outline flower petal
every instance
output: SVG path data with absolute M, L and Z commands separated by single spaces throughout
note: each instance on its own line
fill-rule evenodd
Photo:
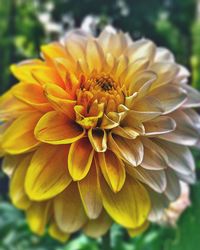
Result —
M 46 112 L 52 110 L 51 106 L 50 105 L 44 95 L 44 91 L 42 87 L 40 85 L 34 84 L 22 83 L 15 86 L 14 85 L 13 92 L 12 90 L 14 96 L 20 100 L 28 104 L 41 111 Z
M 55 239 L 63 243 L 65 243 L 69 238 L 70 236 L 71 235 L 60 230 L 56 223 L 54 222 L 52 222 L 49 227 L 49 230 L 48 231 L 50 236 Z
M 143 124 L 145 128 L 145 135 L 148 136 L 163 134 L 165 134 L 174 131 L 176 127 L 176 123 L 175 120 L 169 117 L 165 116 L 160 116 L 150 121 L 143 123 Z
M 36 113 L 28 113 L 22 116 L 21 116 L 11 124 L 4 134 L 2 140 L 2 147 L 7 153 L 14 154 L 18 154 L 30 151 L 40 144 L 40 142 L 35 138 L 34 133 L 34 129 L 39 119 L 41 118 L 42 114 L 40 113 L 34 112 Z
M 128 233 L 130 237 L 135 237 L 143 233 L 149 226 L 149 222 L 147 221 L 145 221 L 141 226 L 134 229 L 128 229 Z
M 102 49 L 95 40 L 89 39 L 86 46 L 86 58 L 89 68 L 90 72 L 94 71 L 92 70 L 97 70 L 97 72 L 100 72 L 102 68 L 103 64 L 104 56 Z
M 99 182 L 97 174 L 96 166 L 93 159 L 93 162 L 89 172 L 85 178 L 78 182 L 78 185 L 80 194 L 83 204 L 85 211 L 87 215 L 90 219 L 95 219 L 100 215 L 102 208 L 102 202 L 100 193 L 100 189 Z
M 15 97 L 13 95 L 13 87 L 7 92 L 0 97 L 0 119 L 6 120 L 9 119 L 14 119 L 19 117 L 19 115 L 24 115 L 26 111 L 27 112 L 35 111 L 35 109 L 29 105 L 26 104 L 20 101 Z
M 126 162 L 133 166 L 135 166 L 140 165 L 143 159 L 144 154 L 144 150 L 143 145 L 140 140 L 140 139 L 137 138 L 133 140 L 124 138 L 117 135 L 112 135 L 114 134 L 110 133 L 108 139 L 108 143 L 109 147 L 115 154 Z
M 193 146 L 198 142 L 200 136 L 199 119 L 198 114 L 196 118 L 196 115 L 192 112 L 194 111 L 189 110 L 185 109 L 187 110 L 178 110 L 169 115 L 175 120 L 176 124 L 177 125 L 175 130 L 170 133 L 159 135 L 158 137 L 165 140 L 184 145 Z
M 169 84 L 167 85 L 161 86 L 154 89 L 151 92 L 150 91 L 148 96 L 151 97 L 155 98 L 160 102 L 162 106 L 161 106 L 165 114 L 171 113 L 173 111 L 179 108 L 185 102 L 187 98 L 187 94 L 185 90 L 179 87 L 174 85 Z
M 136 168 L 132 168 L 131 166 L 127 168 L 127 170 L 130 174 L 131 175 L 147 185 L 157 192 L 160 193 L 164 192 L 166 188 L 167 184 L 167 182 L 166 175 L 164 170 L 148 170 L 143 168 L 139 166 Z
M 99 217 L 97 219 L 93 220 L 89 220 L 85 226 L 84 225 L 83 231 L 86 235 L 93 238 L 97 238 L 105 234 L 111 226 L 112 225 L 112 221 L 105 210 L 103 210 Z
M 153 72 L 155 72 L 158 78 L 157 79 L 154 83 L 154 87 L 156 87 L 172 82 L 175 77 L 177 74 L 179 70 L 179 68 L 177 64 L 168 62 L 157 62 L 153 64 L 152 65 L 150 68 Z
M 72 182 L 67 188 L 64 192 L 55 197 L 54 202 L 54 208 L 55 220 L 60 230 L 67 233 L 72 233 L 78 230 L 86 223 L 87 219 L 82 203 L 77 186 L 76 182 Z
M 81 127 L 71 120 L 66 116 L 55 111 L 53 111 L 46 113 L 39 121 L 35 129 L 35 135 L 37 139 L 43 142 L 51 144 L 68 144 L 74 142 L 78 140 L 83 136 L 85 132 Z
M 56 110 L 61 112 L 67 115 L 69 118 L 74 120 L 75 118 L 74 106 L 76 105 L 76 101 L 74 100 L 70 100 L 71 96 L 60 87 L 54 84 L 48 84 L 46 85 L 45 86 L 45 94 L 47 98 L 50 103 L 55 109 Z
M 165 189 L 165 194 L 170 201 L 175 201 L 180 195 L 181 190 L 180 187 L 180 182 L 174 171 L 170 169 L 168 169 L 167 171 L 166 169 L 167 184 L 166 191 Z
M 78 141 L 71 144 L 68 157 L 68 167 L 71 177 L 72 175 L 73 180 L 80 180 L 84 178 L 86 176 L 90 169 L 92 163 L 94 152 L 94 151 L 88 139 L 87 137 L 83 138 Z
M 45 233 L 45 231 L 46 225 L 50 216 L 51 204 L 50 202 L 44 202 L 36 203 L 34 202 L 28 209 L 26 212 L 26 215 L 27 221 L 32 231 L 37 234 L 41 236 Z
M 104 153 L 98 154 L 98 163 L 105 178 L 110 187 L 115 193 L 120 191 L 122 188 L 124 184 L 126 176 L 126 174 L 123 162 L 119 159 L 117 157 L 112 151 L 109 150 Z
M 124 53 L 128 56 L 130 62 L 132 62 L 140 58 L 147 58 L 152 60 L 154 56 L 156 48 L 155 44 L 151 41 L 147 39 L 141 39 L 137 41 L 132 43 L 127 49 Z
M 21 154 L 19 155 L 5 155 L 2 162 L 2 170 L 6 175 L 10 177 L 11 176 L 18 165 L 24 157 L 23 153 L 21 156 Z
M 67 159 L 69 149 L 68 145 L 59 146 L 55 146 L 49 145 L 44 144 L 36 151 L 28 168 L 26 176 L 25 185 L 26 192 L 31 199 L 41 201 L 39 200 L 44 200 L 52 197 L 58 194 L 64 190 L 68 186 L 71 181 L 71 178 L 68 172 Z
M 44 68 L 44 67 L 46 68 L 45 64 L 40 60 L 25 60 L 18 64 L 11 65 L 10 69 L 15 77 L 21 81 L 19 82 L 32 83 L 38 83 L 38 81 L 34 78 L 32 74 L 32 70 Z
M 193 108 L 200 107 L 200 95 L 199 91 L 194 88 L 193 88 L 187 84 L 182 84 L 181 87 L 187 91 L 187 99 L 186 101 L 183 105 L 184 108 Z
M 147 138 L 143 138 L 142 141 L 144 145 L 144 157 L 142 162 L 141 165 L 143 168 L 151 170 L 160 170 L 164 169 L 168 167 L 168 157 L 166 151 L 165 153 L 165 148 L 160 147 L 155 141 Z
M 101 187 L 103 202 L 104 207 L 110 216 L 118 223 L 125 227 L 131 228 L 135 228 L 141 226 L 147 218 L 150 210 L 150 201 L 149 196 L 145 188 L 140 183 L 127 175 L 125 183 L 122 189 L 118 193 L 114 193 L 101 178 Z
M 9 187 L 9 194 L 11 198 L 13 204 L 18 208 L 22 209 L 26 209 L 30 206 L 31 202 L 25 192 L 24 185 L 25 178 L 28 167 L 32 156 L 32 154 L 25 157 L 20 161 L 12 175 Z
M 169 167 L 173 169 L 176 173 L 178 177 L 184 181 L 191 183 L 194 183 L 195 179 L 194 170 L 195 172 L 195 164 L 194 159 L 188 147 L 165 141 L 161 140 L 157 140 L 158 145 L 160 145 L 166 153 L 168 157 L 168 163 Z
M 88 137 L 90 141 L 90 142 L 95 150 L 95 151 L 100 152 L 105 152 L 107 148 L 107 135 L 105 130 L 98 128 L 93 128 L 88 131 Z

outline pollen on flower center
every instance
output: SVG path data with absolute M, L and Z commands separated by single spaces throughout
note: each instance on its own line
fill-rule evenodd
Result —
M 101 74 L 97 75 L 92 75 L 81 84 L 81 88 L 77 90 L 77 100 L 79 105 L 87 106 L 87 110 L 94 102 L 98 102 L 98 104 L 103 104 L 105 108 L 105 112 L 116 111 L 118 105 L 124 102 L 124 96 L 123 92 L 121 88 L 114 80 L 111 76 L 104 74 Z
M 91 79 L 91 81 L 94 83 L 90 86 L 93 87 L 93 84 L 97 86 L 97 87 L 101 89 L 101 91 L 109 91 L 113 89 L 114 87 L 115 89 L 115 84 L 114 80 L 110 77 L 105 75 L 106 76 L 102 76 Z

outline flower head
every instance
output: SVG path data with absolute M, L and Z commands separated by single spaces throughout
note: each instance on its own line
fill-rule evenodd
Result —
M 81 229 L 88 235 L 97 237 L 105 233 L 114 221 L 126 228 L 132 237 L 147 227 L 149 218 L 157 216 L 168 204 L 179 196 L 181 180 L 188 183 L 193 183 L 195 178 L 193 157 L 187 146 L 196 145 L 199 139 L 199 115 L 191 108 L 200 106 L 200 94 L 187 84 L 188 72 L 185 68 L 177 64 L 172 54 L 167 49 L 158 47 L 151 41 L 144 39 L 133 41 L 127 34 L 104 31 L 96 38 L 77 29 L 67 35 L 64 41 L 51 43 L 42 47 L 42 59 L 26 61 L 11 67 L 13 73 L 20 82 L 2 96 L 0 101 L 1 135 L 1 153 L 4 157 L 3 170 L 10 175 L 10 196 L 14 205 L 26 211 L 28 221 L 33 231 L 39 234 L 43 233 L 48 223 L 50 235 L 61 240 L 66 240 L 70 234 Z

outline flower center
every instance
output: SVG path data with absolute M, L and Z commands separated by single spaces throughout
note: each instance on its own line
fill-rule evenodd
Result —
M 124 102 L 124 95 L 122 90 L 120 86 L 115 82 L 111 76 L 105 74 L 101 74 L 99 75 L 93 75 L 87 79 L 82 82 L 81 85 L 80 89 L 77 90 L 77 101 L 78 105 L 82 105 L 88 110 L 91 105 L 95 102 L 99 104 L 103 104 L 105 109 L 104 110 L 106 113 L 112 111 L 117 111 L 117 109 L 118 105 Z

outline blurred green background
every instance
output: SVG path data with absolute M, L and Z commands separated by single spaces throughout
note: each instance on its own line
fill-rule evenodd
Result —
M 166 46 L 175 54 L 178 62 L 187 66 L 192 71 L 191 84 L 200 90 L 200 0 L 106 0 L 0 0 L 0 94 L 5 91 L 16 81 L 11 75 L 9 69 L 9 65 L 23 59 L 37 57 L 39 56 L 40 45 L 57 39 L 70 29 L 81 26 L 86 30 L 90 29 L 97 33 L 106 25 L 112 25 L 118 29 L 129 32 L 134 39 L 144 37 L 151 38 L 160 46 Z M 175 228 L 164 226 L 153 225 L 142 235 L 133 239 L 129 239 L 125 231 L 121 228 L 115 225 L 111 229 L 111 245 L 113 250 L 196 250 L 200 249 L 200 161 L 200 153 L 194 150 L 197 168 L 197 173 L 198 179 L 197 184 L 192 187 L 191 194 L 192 205 L 184 213 Z M 63 245 L 51 239 L 47 236 L 40 238 L 32 234 L 29 230 L 23 214 L 10 205 L 8 194 L 7 179 L 1 172 L 0 179 L 0 250 L 77 250 L 109 250 L 102 247 L 101 239 L 96 241 L 79 234 L 72 238 L 67 244 Z

